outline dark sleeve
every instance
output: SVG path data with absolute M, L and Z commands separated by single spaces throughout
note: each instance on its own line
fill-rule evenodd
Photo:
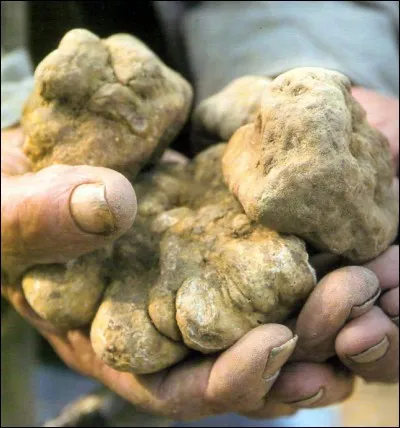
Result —
M 29 21 L 30 25 L 29 34 L 30 44 L 29 49 L 32 54 L 33 60 L 35 66 L 49 53 L 57 48 L 59 42 L 66 32 L 75 28 L 84 28 L 103 38 L 116 33 L 131 33 L 146 43 L 168 65 L 170 61 L 167 56 L 164 41 L 160 30 L 160 26 L 151 1 L 122 1 L 114 0 L 112 1 L 35 1 L 29 2 Z

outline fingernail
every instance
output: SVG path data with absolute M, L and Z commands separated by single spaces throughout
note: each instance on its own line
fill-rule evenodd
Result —
M 367 301 L 360 305 L 355 305 L 351 310 L 348 320 L 350 320 L 358 317 L 362 315 L 368 311 L 373 306 L 375 302 L 379 297 L 381 293 L 381 289 L 378 289 L 376 293 L 369 299 Z
M 112 233 L 115 229 L 115 222 L 113 214 L 110 209 L 105 196 L 105 186 L 102 184 L 82 184 L 74 189 L 70 201 L 70 207 L 72 216 L 79 227 L 79 228 L 85 232 L 93 234 L 102 234 L 107 235 Z
M 281 366 L 286 362 L 292 353 L 296 345 L 298 338 L 297 334 L 294 337 L 282 345 L 274 348 L 270 351 L 266 365 L 263 375 L 263 379 L 268 380 L 277 375 L 276 373 L 280 370 Z
M 285 404 L 289 404 L 289 405 L 297 407 L 304 408 L 310 407 L 320 401 L 324 394 L 324 388 L 320 388 L 317 393 L 308 398 L 296 401 L 290 402 L 285 402 Z
M 347 357 L 357 364 L 362 364 L 374 362 L 378 360 L 384 356 L 388 350 L 390 345 L 388 338 L 385 336 L 379 343 L 364 351 L 358 354 Z

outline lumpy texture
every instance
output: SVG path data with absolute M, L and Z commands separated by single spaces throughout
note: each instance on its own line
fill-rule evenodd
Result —
M 333 71 L 316 68 L 302 68 L 287 72 L 279 76 L 265 89 L 257 118 L 252 122 L 238 129 L 230 140 L 223 161 L 223 172 L 230 189 L 240 201 L 247 215 L 255 221 L 280 232 L 294 234 L 306 240 L 319 249 L 342 255 L 352 261 L 361 262 L 369 260 L 381 254 L 395 238 L 398 225 L 398 206 L 392 185 L 393 169 L 388 141 L 379 131 L 371 127 L 367 121 L 365 111 L 351 95 L 349 80 L 343 75 Z
M 23 148 L 35 170 L 54 164 L 81 164 L 107 167 L 120 171 L 132 179 L 142 167 L 157 160 L 185 123 L 189 112 L 192 99 L 192 89 L 188 82 L 177 73 L 166 66 L 149 48 L 136 38 L 127 34 L 117 34 L 102 40 L 87 30 L 77 29 L 69 32 L 64 36 L 56 50 L 51 53 L 40 63 L 35 72 L 35 88 L 24 109 L 22 123 L 27 137 Z
M 236 81 L 201 106 L 195 116 L 197 129 L 214 138 L 229 141 L 208 148 L 186 163 L 171 161 L 155 162 L 186 120 L 191 98 L 191 89 L 181 77 L 161 63 L 140 41 L 128 35 L 118 35 L 102 40 L 84 30 L 74 30 L 65 36 L 58 49 L 44 60 L 36 71 L 36 88 L 25 109 L 23 125 L 27 135 L 25 150 L 37 170 L 54 163 L 87 164 L 111 167 L 129 176 L 137 195 L 138 209 L 135 222 L 128 232 L 106 248 L 61 265 L 34 266 L 23 278 L 23 289 L 28 302 L 39 315 L 63 329 L 90 326 L 93 349 L 104 362 L 117 370 L 138 373 L 154 373 L 175 364 L 191 352 L 212 353 L 226 349 L 257 325 L 273 322 L 280 323 L 295 315 L 316 284 L 315 272 L 309 263 L 305 240 L 322 249 L 358 261 L 368 260 L 386 249 L 396 232 L 398 209 L 391 185 L 393 172 L 387 140 L 367 123 L 363 109 L 351 96 L 348 78 L 336 72 L 313 68 L 292 70 L 271 81 L 253 76 Z M 143 166 L 150 163 L 155 164 L 144 173 Z
M 266 322 L 282 322 L 299 308 L 315 285 L 315 273 L 309 262 L 304 242 L 294 236 L 282 235 L 250 220 L 222 180 L 221 159 L 227 144 L 219 144 L 203 152 L 187 165 L 172 163 L 160 164 L 149 172 L 139 174 L 134 183 L 138 201 L 138 213 L 133 226 L 103 254 L 85 255 L 66 265 L 38 266 L 26 274 L 24 281 L 24 292 L 32 307 L 41 315 L 54 324 L 66 329 L 87 325 L 91 321 L 91 339 L 95 352 L 108 364 L 118 370 L 139 373 L 157 372 L 181 360 L 192 350 L 208 353 L 224 350 L 253 328 Z M 88 293 L 93 288 L 102 294 Z

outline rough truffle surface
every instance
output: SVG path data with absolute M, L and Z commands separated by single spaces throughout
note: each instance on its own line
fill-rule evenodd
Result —
M 284 321 L 296 313 L 316 284 L 315 272 L 309 263 L 304 239 L 321 249 L 343 255 L 354 261 L 368 260 L 386 249 L 396 232 L 398 209 L 391 185 L 393 171 L 386 139 L 366 122 L 365 113 L 350 95 L 350 82 L 339 73 L 320 69 L 299 69 L 283 74 L 272 82 L 262 78 L 239 79 L 199 110 L 198 119 L 209 135 L 231 137 L 229 143 L 213 145 L 188 163 L 155 162 L 186 119 L 191 97 L 191 89 L 182 78 L 167 68 L 140 42 L 130 36 L 118 35 L 103 41 L 83 29 L 67 33 L 57 50 L 38 67 L 36 91 L 27 105 L 24 117 L 24 126 L 28 135 L 25 148 L 36 170 L 55 163 L 87 164 L 110 167 L 126 174 L 132 182 L 138 201 L 137 216 L 131 229 L 107 248 L 81 257 L 64 265 L 37 266 L 27 272 L 23 280 L 23 287 L 27 300 L 39 315 L 64 329 L 77 328 L 91 324 L 91 339 L 94 350 L 103 361 L 117 370 L 138 373 L 154 373 L 173 365 L 194 350 L 207 354 L 226 349 L 259 324 Z M 145 173 L 139 169 L 153 160 L 156 164 Z
M 109 258 L 109 249 L 103 249 L 70 261 L 64 265 L 58 264 L 38 266 L 31 269 L 24 275 L 22 286 L 25 297 L 30 305 L 40 317 L 51 322 L 55 326 L 60 329 L 72 329 L 87 325 L 91 322 L 95 315 L 107 284 L 107 265 Z
M 91 339 L 95 352 L 108 364 L 118 370 L 139 373 L 157 372 L 183 359 L 191 349 L 206 353 L 220 351 L 233 344 L 252 328 L 267 322 L 282 322 L 300 307 L 315 285 L 316 280 L 313 268 L 309 264 L 304 242 L 293 236 L 279 234 L 250 220 L 244 213 L 242 207 L 223 182 L 221 160 L 226 144 L 220 144 L 200 153 L 191 164 L 181 165 L 173 163 L 161 164 L 149 172 L 139 174 L 134 184 L 138 202 L 138 213 L 132 228 L 114 243 L 102 257 L 86 255 L 66 265 L 39 266 L 27 273 L 24 282 L 24 290 L 31 305 L 40 314 L 57 325 L 67 329 L 87 325 L 95 315 L 91 327 Z M 101 302 L 97 294 L 77 298 L 82 291 L 82 283 L 88 290 L 107 287 Z
M 353 261 L 360 262 L 370 260 L 384 251 L 396 236 L 398 221 L 398 206 L 392 186 L 393 168 L 387 138 L 368 124 L 364 110 L 350 94 L 350 81 L 340 73 L 316 68 L 304 68 L 293 70 L 280 75 L 265 89 L 259 114 L 254 122 L 240 128 L 231 139 L 223 159 L 223 172 L 230 189 L 239 199 L 247 215 L 252 219 L 282 233 L 293 233 L 311 243 L 319 249 L 342 255 Z
M 160 59 L 139 40 L 127 34 L 117 34 L 103 40 L 86 30 L 72 30 L 66 34 L 55 51 L 48 55 L 38 66 L 35 73 L 35 88 L 24 109 L 22 123 L 27 136 L 24 148 L 36 171 L 51 164 L 82 164 L 108 167 L 119 171 L 133 178 L 144 165 L 157 159 L 183 126 L 188 116 L 192 98 L 192 88 L 182 77 L 162 63 Z
M 251 329 L 262 323 L 283 321 L 300 306 L 315 285 L 314 271 L 308 263 L 308 255 L 301 240 L 292 236 L 284 236 L 250 221 L 223 182 L 220 166 L 222 153 L 225 148 L 223 143 L 205 151 L 187 166 L 167 165 L 140 176 L 135 184 L 138 194 L 138 217 L 130 233 L 116 242 L 114 252 L 116 276 L 110 285 L 92 325 L 91 337 L 95 352 L 109 364 L 120 369 L 141 372 L 157 371 L 178 361 L 186 355 L 187 347 L 206 353 L 223 350 L 231 345 Z

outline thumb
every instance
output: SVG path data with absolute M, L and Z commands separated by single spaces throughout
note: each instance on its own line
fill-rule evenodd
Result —
M 129 181 L 121 174 L 112 170 L 98 167 L 55 165 L 35 173 L 31 173 L 20 176 L 2 176 L 1 193 L 1 229 L 2 237 L 1 248 L 3 269 L 8 273 L 18 274 L 33 264 L 61 263 L 106 245 L 122 235 L 132 224 L 136 214 L 137 205 L 135 193 Z

